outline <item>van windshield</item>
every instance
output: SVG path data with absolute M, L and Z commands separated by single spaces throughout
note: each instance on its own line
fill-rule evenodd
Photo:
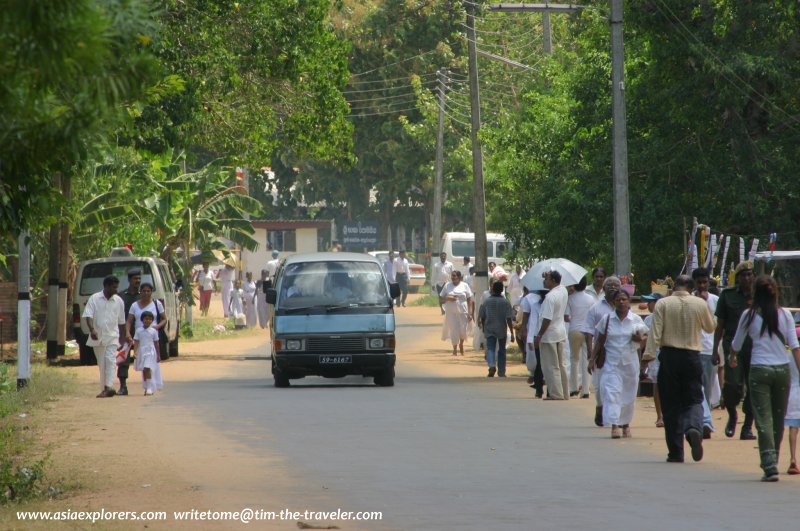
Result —
M 474 240 L 452 240 L 452 255 L 456 257 L 462 257 L 467 256 L 471 257 L 475 256 L 475 244 Z M 489 251 L 488 255 L 491 255 L 491 251 Z
M 128 288 L 128 280 L 127 271 L 133 269 L 139 269 L 142 273 L 142 282 L 147 282 L 155 286 L 152 272 L 148 262 L 125 261 L 123 262 L 110 262 L 94 263 L 88 264 L 84 267 L 80 282 L 79 291 L 80 295 L 84 296 L 88 296 L 103 290 L 103 281 L 106 276 L 115 275 L 119 280 L 118 292 L 122 292 Z
M 284 267 L 279 286 L 279 294 L 276 310 L 278 314 L 293 313 L 299 311 L 314 309 L 321 311 L 345 311 L 350 308 L 380 308 L 382 312 L 391 305 L 386 282 L 379 264 L 369 262 L 335 261 L 337 262 L 312 262 L 288 264 Z

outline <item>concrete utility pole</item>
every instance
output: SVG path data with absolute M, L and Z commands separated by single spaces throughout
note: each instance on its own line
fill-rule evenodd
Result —
M 67 320 L 67 310 L 69 246 L 69 225 L 63 215 L 60 225 L 59 262 L 58 271 L 58 308 L 57 331 L 57 347 L 56 351 L 58 356 L 64 356 L 65 352 Z M 64 200 L 69 201 L 71 194 L 71 178 L 62 176 L 61 189 Z
M 550 11 L 543 11 L 543 39 L 544 37 L 543 48 L 544 52 L 547 56 L 552 54 L 552 37 L 550 15 Z
M 54 360 L 58 355 L 58 308 L 59 280 L 58 276 L 60 251 L 60 239 L 59 222 L 51 224 L 49 237 L 48 276 L 47 319 L 47 331 L 46 356 L 48 360 Z M 62 176 L 58 171 L 53 177 L 53 183 L 55 188 L 60 188 Z
M 629 275 L 631 271 L 630 223 L 629 210 L 627 146 L 626 131 L 626 113 L 624 95 L 624 59 L 623 36 L 623 0 L 611 0 L 610 24 L 611 30 L 612 80 L 613 155 L 614 249 L 616 275 Z
M 445 92 L 447 87 L 446 78 L 447 80 L 446 71 L 443 67 L 437 72 L 439 97 L 438 129 L 436 149 L 435 168 L 434 193 L 433 226 L 431 259 L 433 264 L 438 257 L 441 251 L 442 219 L 443 156 L 444 126 L 445 104 Z
M 18 313 L 17 336 L 17 390 L 26 387 L 31 376 L 30 339 L 31 303 L 30 296 L 30 258 L 29 231 L 21 231 L 18 240 L 19 257 L 18 266 Z
M 482 157 L 482 149 L 479 138 L 480 123 L 480 106 L 477 64 L 476 37 L 474 18 L 475 6 L 471 3 L 467 3 L 467 30 L 469 61 L 469 77 L 471 112 L 471 134 L 473 181 L 473 221 L 475 240 L 475 267 L 473 285 L 476 307 L 480 306 L 482 294 L 488 287 L 488 267 L 486 229 L 485 198 Z

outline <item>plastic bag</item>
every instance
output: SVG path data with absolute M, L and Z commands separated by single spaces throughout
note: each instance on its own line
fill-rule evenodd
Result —
M 115 364 L 118 366 L 126 362 L 128 358 L 129 352 L 131 348 L 131 343 L 125 343 L 121 349 L 116 354 L 116 359 Z

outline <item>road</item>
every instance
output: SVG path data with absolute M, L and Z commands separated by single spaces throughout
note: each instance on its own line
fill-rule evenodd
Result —
M 360 525 L 350 522 L 334 522 L 343 529 L 541 529 L 551 526 L 591 529 L 607 524 L 618 529 L 771 529 L 796 527 L 800 480 L 782 474 L 779 484 L 760 484 L 753 443 L 717 439 L 702 463 L 666 464 L 663 437 L 639 411 L 633 423 L 634 440 L 611 440 L 606 430 L 592 426 L 593 401 L 547 402 L 533 399 L 519 366 L 509 379 L 487 379 L 478 354 L 452 359 L 447 345 L 439 340 L 438 312 L 425 308 L 404 308 L 399 311 L 397 380 L 395 388 L 379 388 L 359 376 L 336 381 L 316 378 L 294 381 L 290 389 L 273 388 L 264 343 L 250 351 L 238 353 L 240 362 L 219 378 L 169 384 L 168 398 L 148 406 L 148 414 L 168 418 L 178 412 L 198 418 L 220 438 L 223 457 L 234 448 L 239 459 L 225 472 L 239 478 L 242 504 L 269 504 L 294 510 L 382 511 L 383 521 Z M 747 466 L 729 466 L 725 451 L 749 446 Z

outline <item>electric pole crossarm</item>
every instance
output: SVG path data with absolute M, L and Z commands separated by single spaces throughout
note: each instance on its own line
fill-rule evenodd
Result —
M 569 13 L 576 12 L 587 7 L 575 4 L 555 4 L 547 3 L 545 4 L 496 4 L 488 7 L 489 11 L 502 12 L 550 12 Z

